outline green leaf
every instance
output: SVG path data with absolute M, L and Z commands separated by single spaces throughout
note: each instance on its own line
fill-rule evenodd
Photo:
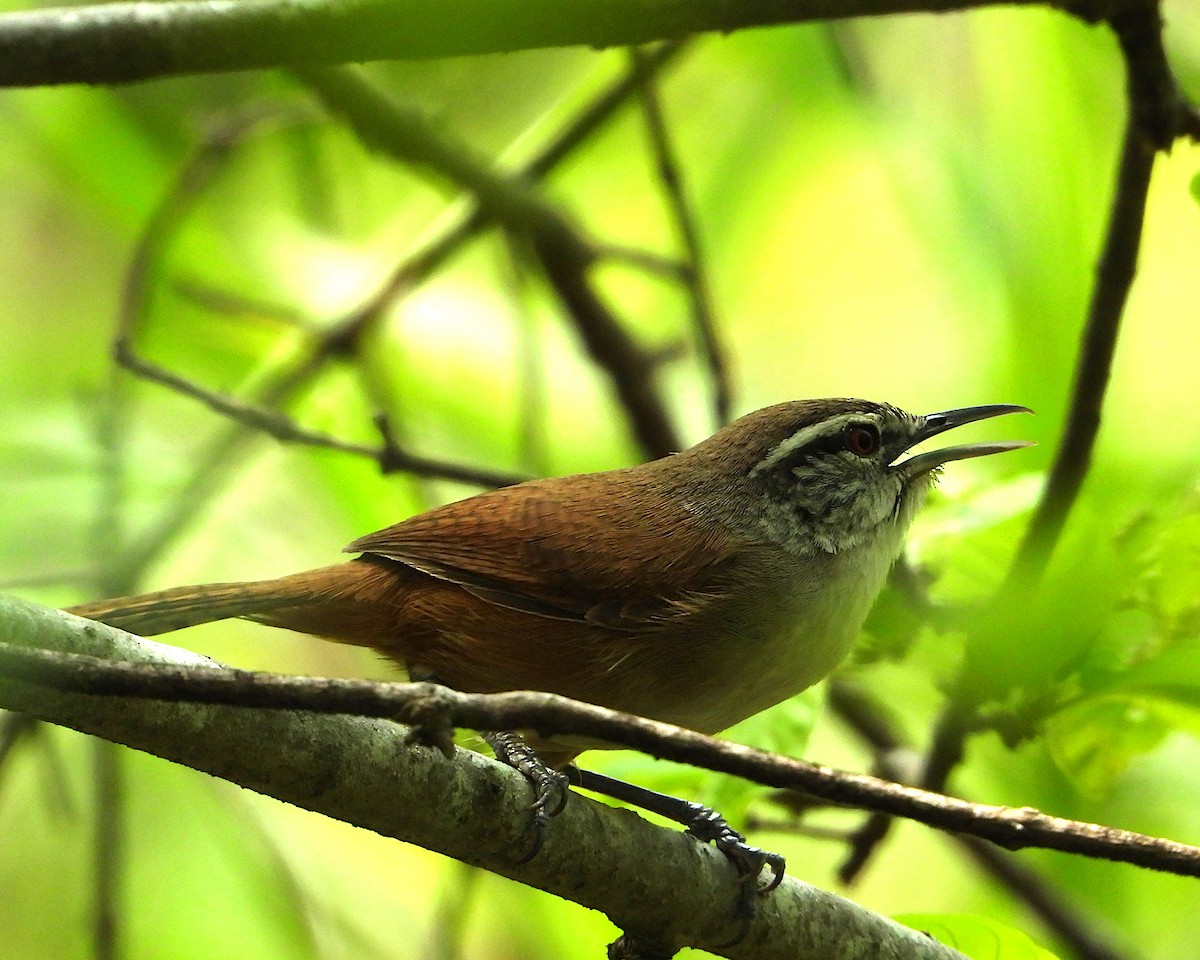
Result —
M 1090 697 L 1061 710 L 1048 720 L 1045 732 L 1045 742 L 1054 762 L 1085 795 L 1101 798 L 1125 771 L 1132 758 L 1156 748 L 1171 730 L 1175 718 L 1162 711 L 1153 699 L 1128 696 Z
M 940 943 L 958 950 L 974 960 L 1057 960 L 1056 955 L 1038 945 L 1027 935 L 1021 931 L 983 916 L 963 914 L 933 914 L 913 913 L 900 915 L 892 918 L 903 924 L 925 933 Z

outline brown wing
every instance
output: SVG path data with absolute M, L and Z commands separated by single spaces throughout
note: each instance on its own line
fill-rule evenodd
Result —
M 732 539 L 724 528 L 691 514 L 653 470 L 634 469 L 537 481 L 489 492 L 430 511 L 354 541 L 345 550 L 382 556 L 459 585 L 491 603 L 543 616 L 629 630 L 641 629 L 717 598 L 722 572 L 733 559 Z

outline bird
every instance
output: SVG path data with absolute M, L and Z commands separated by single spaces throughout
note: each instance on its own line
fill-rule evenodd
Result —
M 1023 442 L 974 443 L 915 453 L 914 446 L 964 424 L 1029 409 L 996 403 L 916 416 L 887 403 L 832 397 L 783 402 L 746 414 L 689 449 L 638 466 L 529 481 L 488 491 L 429 510 L 351 542 L 349 561 L 272 579 L 194 585 L 77 605 L 68 612 L 147 636 L 217 620 L 238 618 L 377 650 L 414 679 L 433 680 L 464 692 L 545 691 L 713 735 L 790 697 L 829 675 L 846 656 L 902 547 L 905 533 L 945 463 L 1027 447 Z M 584 750 L 610 746 L 584 737 L 525 733 L 522 748 L 501 739 L 497 751 L 528 774 L 530 763 L 561 772 Z M 535 777 L 543 810 L 552 803 L 554 777 Z M 734 849 L 743 838 L 722 822 L 726 846 Z

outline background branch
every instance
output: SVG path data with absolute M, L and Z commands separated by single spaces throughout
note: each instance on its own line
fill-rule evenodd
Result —
M 232 424 L 197 457 L 188 481 L 156 519 L 131 540 L 118 558 L 110 556 L 106 573 L 110 581 L 134 582 L 196 515 L 198 505 L 208 501 L 241 460 L 250 441 L 262 429 L 283 441 L 330 447 L 372 458 L 391 469 L 412 468 L 418 475 L 443 477 L 494 486 L 513 482 L 513 475 L 420 457 L 387 443 L 378 448 L 344 442 L 303 429 L 282 411 L 290 401 L 308 389 L 333 358 L 356 353 L 358 347 L 387 316 L 389 306 L 438 271 L 490 222 L 480 206 L 466 212 L 393 269 L 387 280 L 348 315 L 333 320 L 293 364 L 264 383 L 251 401 L 243 401 L 212 391 L 141 356 L 135 347 L 146 316 L 152 274 L 164 250 L 197 200 L 242 138 L 262 121 L 280 114 L 256 110 L 213 125 L 182 166 L 143 229 L 126 270 L 113 352 L 127 370 L 199 400 L 230 419 Z M 626 74 L 591 98 L 514 176 L 521 180 L 540 180 L 570 158 L 616 115 L 648 75 L 670 64 L 687 46 L 686 42 L 665 44 L 641 56 Z
M 653 358 L 628 334 L 594 289 L 587 275 L 596 255 L 592 247 L 570 221 L 525 182 L 498 174 L 484 158 L 437 130 L 426 116 L 383 95 L 363 78 L 349 70 L 324 70 L 298 67 L 295 73 L 317 93 L 325 105 L 348 123 L 363 143 L 405 162 L 419 165 L 471 193 L 485 214 L 517 233 L 530 235 L 549 282 L 562 301 L 592 360 L 607 374 L 645 456 L 656 459 L 683 448 L 653 381 Z
M 1142 3 L 1114 15 L 1108 20 L 1121 46 L 1126 72 L 1127 114 L 1111 207 L 1082 338 L 1067 419 L 1043 495 L 1014 560 L 1009 583 L 1034 583 L 1044 570 L 1090 467 L 1115 354 L 1122 316 L 1136 273 L 1147 200 L 1156 155 L 1168 149 L 1178 136 L 1192 135 L 1189 110 L 1181 98 L 1168 65 L 1162 41 L 1162 20 L 1157 3 Z
M 999 4 L 999 0 L 777 0 L 735 5 L 721 0 L 694 0 L 685 4 L 631 0 L 557 0 L 552 4 L 509 0 L 465 1 L 432 5 L 419 0 L 211 0 L 202 4 L 178 0 L 159 4 L 113 3 L 71 9 L 69 16 L 56 9 L 7 13 L 0 17 L 0 86 L 28 86 L 61 83 L 117 83 L 179 74 L 391 59 L 418 59 L 502 52 L 551 46 L 586 45 L 595 48 L 641 44 L 710 31 L 726 32 L 752 26 L 904 12 L 959 10 Z M 1094 20 L 1114 4 L 1100 0 L 1058 0 L 1056 6 Z
M 1162 40 L 1163 24 L 1157 3 L 1122 6 L 1108 15 L 1107 22 L 1119 42 L 1125 74 L 1126 119 L 1109 212 L 1076 363 L 1068 413 L 1047 482 L 994 604 L 1012 604 L 1013 590 L 1028 591 L 1040 581 L 1090 469 L 1125 309 L 1136 271 L 1155 156 L 1168 149 L 1177 137 L 1192 135 L 1192 109 L 1181 96 L 1167 61 Z M 936 722 L 919 783 L 925 789 L 942 792 L 964 757 L 969 736 L 990 726 L 982 717 L 972 675 L 972 649 L 980 636 L 977 630 L 967 639 L 967 655 L 957 677 L 948 684 L 948 699 Z M 849 880 L 864 866 L 873 848 L 887 835 L 889 824 L 877 817 L 862 829 L 842 875 Z

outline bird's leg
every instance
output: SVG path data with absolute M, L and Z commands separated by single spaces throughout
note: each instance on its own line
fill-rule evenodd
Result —
M 536 798 L 529 808 L 534 814 L 531 829 L 533 834 L 531 850 L 521 858 L 520 863 L 528 862 L 540 851 L 549 821 L 563 809 L 567 800 L 569 783 L 567 775 L 551 768 L 538 755 L 517 733 L 509 731 L 496 731 L 483 733 L 484 739 L 492 749 L 497 759 L 509 765 L 525 776 L 532 784 Z
M 684 825 L 687 833 L 702 842 L 711 842 L 732 861 L 738 872 L 742 893 L 738 909 L 743 922 L 742 930 L 731 943 L 736 943 L 744 936 L 750 919 L 753 915 L 755 894 L 771 892 L 782 881 L 785 870 L 785 859 L 780 855 L 749 845 L 743 835 L 731 827 L 722 816 L 710 807 L 654 791 L 591 771 L 572 766 L 566 770 L 573 785 L 626 802 Z M 763 867 L 770 867 L 772 880 L 760 890 L 758 880 Z

